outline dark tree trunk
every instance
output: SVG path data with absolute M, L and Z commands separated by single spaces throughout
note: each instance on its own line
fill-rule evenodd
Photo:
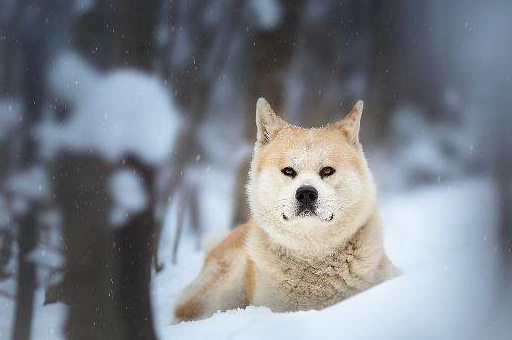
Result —
M 66 324 L 66 334 L 68 339 L 157 339 L 154 331 L 150 295 L 151 259 L 151 248 L 156 223 L 154 219 L 153 202 L 149 202 L 147 209 L 141 213 L 133 216 L 124 224 L 113 230 L 108 219 L 111 204 L 107 187 L 108 177 L 113 169 L 102 160 L 92 156 L 66 155 L 60 158 L 54 167 L 53 172 L 57 184 L 55 192 L 56 202 L 63 210 L 66 257 L 65 278 L 61 295 L 62 300 L 69 304 L 69 312 Z M 129 156 L 125 164 L 137 171 L 144 180 L 145 188 L 147 192 L 153 187 L 152 180 L 154 174 Z
M 109 210 L 110 203 L 107 196 L 106 179 L 108 168 L 102 161 L 94 157 L 74 156 L 60 156 L 53 169 L 53 175 L 55 179 L 55 198 L 63 213 L 66 264 L 62 298 L 69 306 L 65 330 L 67 339 L 124 339 L 123 330 L 120 326 L 114 302 L 114 288 L 115 264 L 111 257 L 109 236 L 111 232 L 108 227 L 107 214 Z
M 36 279 L 36 268 L 34 263 L 27 259 L 27 255 L 33 250 L 36 245 L 37 239 L 36 227 L 33 212 L 29 212 L 20 222 L 20 226 L 18 234 L 18 242 L 19 252 L 17 257 L 18 267 L 18 286 L 16 296 L 17 297 L 12 338 L 14 340 L 29 340 L 31 337 L 31 328 L 33 316 L 34 300 L 34 292 L 37 284 Z
M 365 141 L 371 141 L 367 145 L 373 143 L 379 143 L 385 134 L 391 112 L 397 101 L 397 81 L 399 63 L 396 58 L 405 52 L 401 43 L 401 36 L 398 25 L 400 24 L 401 16 L 401 0 L 393 0 L 394 6 L 389 6 L 385 0 L 378 0 L 372 2 L 367 20 L 367 27 L 369 35 L 369 39 L 371 43 L 368 50 L 369 55 L 366 76 L 368 80 L 367 92 L 368 93 L 365 104 L 365 111 L 370 119 L 365 120 L 371 124 L 366 124 L 366 128 L 363 132 L 363 137 Z
M 143 213 L 131 218 L 129 222 L 114 233 L 113 251 L 118 268 L 118 278 L 116 284 L 117 308 L 125 335 L 124 339 L 156 339 L 153 324 L 150 289 L 151 267 L 151 247 L 155 224 L 153 210 L 149 209 Z
M 114 67 L 125 66 L 134 67 L 140 69 L 149 70 L 153 69 L 156 51 L 155 40 L 157 16 L 160 8 L 160 4 L 158 0 L 113 0 L 114 6 L 110 14 L 115 32 L 116 33 L 110 36 L 110 61 L 109 65 Z
M 151 302 L 150 288 L 152 256 L 152 246 L 155 241 L 155 232 L 157 224 L 155 220 L 155 205 L 153 192 L 154 188 L 154 171 L 130 156 L 126 161 L 126 165 L 135 170 L 143 181 L 145 191 L 149 193 L 147 208 L 142 212 L 133 216 L 113 233 L 112 251 L 114 255 L 114 262 L 117 270 L 114 282 L 117 313 L 120 318 L 120 324 L 125 335 L 124 339 L 145 339 L 152 340 L 157 338 L 154 329 Z
M 512 125 L 512 118 L 510 114 L 512 107 L 512 100 L 509 94 L 501 91 L 497 91 L 500 97 L 498 101 L 494 120 L 493 133 L 495 141 L 493 149 L 493 166 L 498 202 L 498 222 L 500 241 L 501 252 L 503 256 L 505 278 L 504 283 L 508 285 L 512 276 L 510 269 L 512 265 L 512 197 L 512 141 L 510 137 L 510 128 Z M 506 89 L 506 84 L 503 84 L 502 89 Z
M 116 289 L 117 308 L 126 339 L 156 339 L 153 322 L 151 303 L 150 286 L 152 262 L 152 252 L 158 240 L 156 236 L 157 223 L 155 219 L 154 170 L 140 162 L 135 158 L 130 157 L 126 163 L 137 171 L 143 181 L 150 200 L 145 211 L 133 217 L 113 234 L 113 248 L 115 261 L 118 267 Z M 153 69 L 157 51 L 155 45 L 156 25 L 160 4 L 158 0 L 115 0 L 115 10 L 112 15 L 113 25 L 116 32 L 111 41 L 110 58 L 109 64 L 112 68 L 127 66 L 149 71 Z
M 198 1 L 191 6 L 186 3 L 173 3 L 174 8 L 172 12 L 176 21 L 173 26 L 185 21 L 192 22 L 189 34 L 193 36 L 199 36 L 203 39 L 192 46 L 191 58 L 188 65 L 178 70 L 173 70 L 172 65 L 161 66 L 175 89 L 180 89 L 175 97 L 186 113 L 187 122 L 179 134 L 171 162 L 172 172 L 165 189 L 161 194 L 158 201 L 166 201 L 168 197 L 178 197 L 178 192 L 184 191 L 191 194 L 190 203 L 194 205 L 197 198 L 193 188 L 186 187 L 188 183 L 183 183 L 183 173 L 186 168 L 195 158 L 200 149 L 197 136 L 208 109 L 212 94 L 216 89 L 215 85 L 224 70 L 230 56 L 226 54 L 243 22 L 244 6 L 244 0 L 233 0 L 224 3 L 226 16 L 219 25 L 219 29 L 215 31 L 203 27 L 201 21 L 196 19 L 201 16 L 207 1 Z M 190 208 L 192 222 L 200 222 L 194 217 L 198 214 L 196 206 Z M 166 53 L 170 53 L 174 45 L 168 44 Z M 153 254 L 155 259 L 153 263 L 158 264 L 155 246 Z M 160 227 L 155 234 L 159 236 L 161 232 Z M 178 18 L 177 13 L 184 13 L 182 17 Z M 177 252 L 179 243 L 175 247 Z M 158 236 L 154 240 L 158 242 Z M 197 230 L 201 227 L 196 225 Z
M 41 23 L 42 7 L 40 13 L 35 20 L 22 31 L 22 60 L 23 70 L 19 92 L 24 104 L 24 119 L 20 127 L 20 132 L 17 136 L 15 141 L 18 147 L 18 155 L 15 159 L 15 169 L 21 171 L 33 165 L 37 160 L 36 145 L 31 133 L 32 127 L 38 122 L 44 98 L 44 78 L 43 67 L 45 60 L 44 35 L 33 27 Z M 30 201 L 31 207 L 18 220 L 19 227 L 18 240 L 19 251 L 18 256 L 18 278 L 17 299 L 12 336 L 12 340 L 30 340 L 34 305 L 34 293 L 37 286 L 36 277 L 36 265 L 27 257 L 36 246 L 38 238 L 38 228 L 35 216 L 37 209 L 36 203 Z
M 255 105 L 257 98 L 264 97 L 268 100 L 276 112 L 282 114 L 286 94 L 284 86 L 285 76 L 287 71 L 296 45 L 299 39 L 298 32 L 303 4 L 304 1 L 288 0 L 281 0 L 280 4 L 283 8 L 283 18 L 281 24 L 273 29 L 268 31 L 264 30 L 254 32 L 252 38 L 254 47 L 248 57 L 250 62 L 247 75 L 248 91 L 247 110 L 248 120 L 247 131 L 249 136 L 255 136 L 256 127 L 254 121 L 255 109 Z
M 12 231 L 4 229 L 0 231 L 0 284 L 4 280 L 11 278 L 12 274 L 7 267 L 13 255 L 13 247 L 14 239 Z
M 391 115 L 396 106 L 404 103 L 414 105 L 433 118 L 443 112 L 449 113 L 443 103 L 445 92 L 443 74 L 436 66 L 439 62 L 429 30 L 429 10 L 431 6 L 431 2 L 422 2 L 414 3 L 404 0 L 377 0 L 368 2 L 369 9 L 364 28 L 368 30 L 370 45 L 368 51 L 369 56 L 366 67 L 366 75 L 368 82 L 365 110 L 371 119 L 365 120 L 367 128 L 363 133 L 371 143 L 380 143 L 387 134 Z
M 85 213 L 84 217 L 77 221 L 65 221 L 68 232 L 67 241 L 81 248 L 80 239 L 88 239 L 89 245 L 82 249 L 82 254 L 87 255 L 87 249 L 98 247 L 97 257 L 83 256 L 68 252 L 69 260 L 77 262 L 78 270 L 73 273 L 68 273 L 64 293 L 66 299 L 74 300 L 70 307 L 70 314 L 67 322 L 68 338 L 73 339 L 77 336 L 81 338 L 144 339 L 156 339 L 153 324 L 150 289 L 152 250 L 154 246 L 156 229 L 154 191 L 154 169 L 140 162 L 134 157 L 127 157 L 122 166 L 128 166 L 139 174 L 150 197 L 147 208 L 141 213 L 131 216 L 127 222 L 113 230 L 109 229 L 108 213 L 109 209 L 109 197 L 105 189 L 108 173 L 121 164 L 108 166 L 100 160 L 89 157 L 68 156 L 61 161 L 57 173 L 66 174 L 76 172 L 73 179 L 66 179 L 66 183 L 82 187 L 79 192 L 62 193 L 61 197 L 75 197 L 85 204 L 92 204 Z M 113 69 L 121 67 L 130 67 L 146 70 L 152 70 L 156 50 L 154 45 L 157 14 L 160 3 L 156 0 L 108 0 L 98 2 L 94 8 L 79 19 L 75 35 L 78 48 L 91 58 L 95 65 L 104 69 Z M 96 298 L 87 301 L 86 297 L 74 297 L 73 292 L 82 280 L 90 280 L 81 287 L 90 293 L 96 292 Z M 85 231 L 83 235 L 73 235 L 76 223 L 81 223 Z M 66 209 L 69 215 L 77 211 L 69 203 Z M 98 52 L 91 55 L 90 51 Z M 79 173 L 80 168 L 86 169 Z M 93 330 L 89 325 L 95 325 Z
M 248 90 L 246 100 L 246 136 L 254 139 L 256 134 L 255 115 L 255 102 L 260 97 L 265 97 L 271 104 L 273 108 L 278 114 L 283 115 L 282 110 L 284 106 L 285 98 L 284 79 L 283 75 L 288 70 L 297 40 L 298 30 L 300 23 L 300 14 L 302 10 L 303 1 L 281 0 L 280 4 L 283 8 L 283 20 L 279 27 L 268 31 L 262 30 L 253 33 L 250 40 L 255 47 L 249 48 L 250 52 L 248 56 L 250 63 L 247 69 L 246 80 Z M 250 214 L 245 194 L 245 186 L 248 179 L 247 175 L 250 170 L 250 156 L 244 159 L 239 166 L 236 177 L 236 183 L 234 187 L 235 206 L 232 221 L 233 228 L 247 220 Z
M 23 3 L 20 1 L 15 4 L 11 15 L 5 22 L 1 23 L 2 33 L 5 39 L 0 53 L 3 53 L 0 66 L 1 70 L 0 73 L 2 78 L 0 81 L 0 93 L 7 97 L 12 96 L 17 93 L 19 86 L 20 71 L 22 68 L 20 64 L 21 47 L 19 47 L 21 27 L 21 24 L 19 20 L 25 8 Z

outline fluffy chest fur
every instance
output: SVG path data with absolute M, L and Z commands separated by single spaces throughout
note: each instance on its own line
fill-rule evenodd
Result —
M 360 229 L 352 238 L 335 251 L 323 257 L 312 257 L 294 253 L 283 247 L 273 244 L 260 229 L 254 228 L 248 236 L 247 251 L 249 255 L 248 276 L 253 282 L 248 288 L 247 294 L 250 304 L 266 306 L 276 311 L 319 309 L 332 305 L 383 280 L 386 275 L 384 265 L 386 261 L 380 240 L 380 232 L 377 226 L 372 224 Z

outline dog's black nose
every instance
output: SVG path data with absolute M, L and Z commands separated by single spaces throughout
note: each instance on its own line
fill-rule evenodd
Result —
M 310 205 L 317 201 L 318 196 L 318 192 L 314 187 L 310 186 L 302 186 L 297 189 L 295 196 L 297 201 L 301 203 L 303 205 Z

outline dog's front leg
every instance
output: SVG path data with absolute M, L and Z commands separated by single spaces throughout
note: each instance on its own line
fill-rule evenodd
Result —
M 238 227 L 223 242 L 210 251 L 200 275 L 187 287 L 180 302 L 175 310 L 175 316 L 178 321 L 185 321 L 203 319 L 212 315 L 217 311 L 223 311 L 236 308 L 242 308 L 246 306 L 247 302 L 245 284 L 245 273 L 248 257 L 243 248 L 243 236 L 246 229 Z

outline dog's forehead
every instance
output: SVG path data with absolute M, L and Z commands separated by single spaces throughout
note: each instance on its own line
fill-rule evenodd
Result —
M 302 167 L 318 163 L 324 160 L 329 159 L 334 150 L 334 144 L 324 138 L 319 138 L 318 134 L 313 130 L 307 130 L 306 133 L 297 138 L 292 137 L 287 145 L 288 147 L 284 148 L 283 154 L 293 167 Z
M 281 131 L 277 137 L 271 144 L 266 157 L 270 160 L 272 160 L 280 166 L 291 166 L 297 168 L 302 168 L 317 167 L 322 164 L 327 165 L 337 163 L 346 156 L 352 157 L 350 149 L 342 133 L 333 129 L 321 128 L 305 129 L 294 127 Z

